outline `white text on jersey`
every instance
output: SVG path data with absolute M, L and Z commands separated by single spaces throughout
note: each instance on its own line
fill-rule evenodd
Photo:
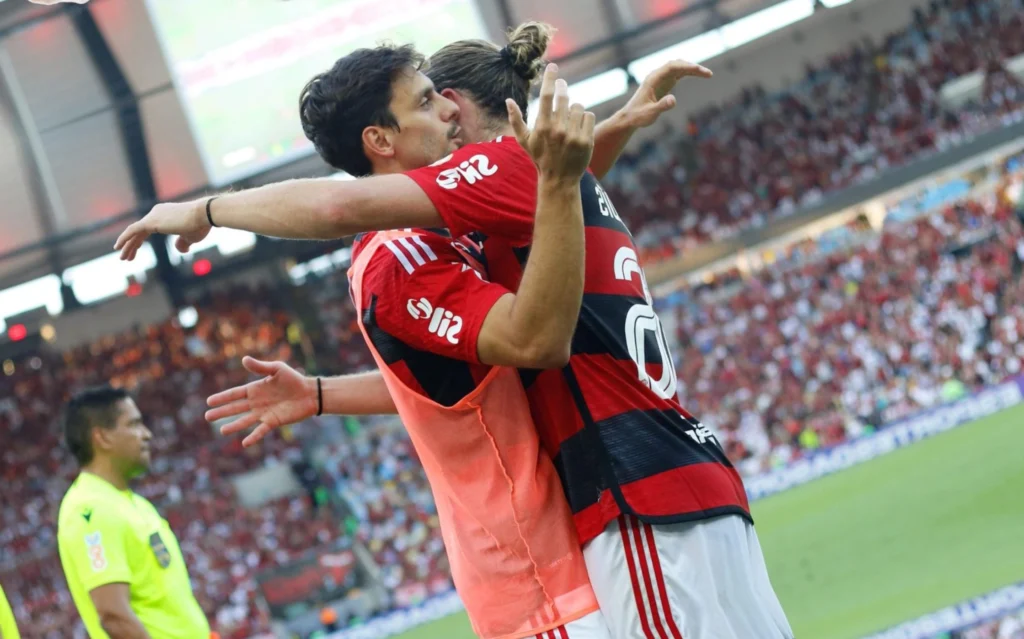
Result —
M 425 297 L 417 300 L 411 299 L 407 302 L 407 310 L 414 319 L 430 319 L 427 329 L 430 333 L 446 339 L 450 344 L 459 344 L 458 336 L 461 331 L 463 324 L 462 318 L 441 307 L 435 308 Z
M 490 164 L 490 160 L 486 155 L 476 154 L 456 167 L 441 171 L 435 180 L 439 186 L 447 190 L 454 190 L 465 179 L 466 183 L 471 185 L 497 172 L 499 166 Z

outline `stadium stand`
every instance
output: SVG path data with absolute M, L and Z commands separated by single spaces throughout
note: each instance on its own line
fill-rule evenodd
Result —
M 1001 191 L 947 206 L 920 218 L 887 224 L 880 234 L 861 219 L 845 226 L 842 241 L 801 241 L 785 249 L 773 267 L 748 278 L 724 277 L 719 285 L 693 294 L 700 304 L 677 307 L 680 396 L 717 433 L 744 474 L 757 474 L 964 392 L 1004 379 L 1021 369 L 1024 281 L 1020 278 L 1024 227 Z M 224 637 L 247 637 L 266 628 L 266 615 L 257 607 L 254 574 L 342 536 L 341 518 L 328 509 L 315 512 L 303 497 L 285 497 L 251 510 L 240 505 L 229 478 L 257 467 L 301 458 L 295 432 L 272 438 L 259 449 L 244 452 L 235 439 L 217 439 L 202 418 L 204 396 L 246 378 L 236 363 L 242 352 L 293 360 L 285 335 L 291 317 L 271 309 L 271 291 L 235 288 L 198 303 L 200 320 L 188 331 L 173 321 L 110 337 L 58 356 L 32 356 L 1 382 L 9 398 L 0 413 L 4 439 L 16 443 L 6 451 L 0 564 L 17 615 L 35 620 L 31 636 L 58 637 L 71 623 L 67 595 L 53 550 L 55 509 L 75 466 L 59 446 L 55 410 L 67 389 L 108 377 L 139 390 L 139 403 L 150 417 L 157 452 L 153 470 L 137 489 L 163 508 L 191 565 L 200 602 Z M 409 442 L 397 423 L 385 421 L 353 427 L 352 434 L 325 451 L 324 473 L 359 519 L 353 535 L 371 551 L 395 607 L 404 607 L 452 588 L 428 485 Z M 343 287 L 311 285 L 307 289 L 343 291 Z M 341 308 L 316 292 L 326 309 Z
M 865 42 L 807 69 L 804 79 L 781 94 L 768 94 L 757 86 L 749 87 L 731 101 L 692 116 L 686 131 L 661 136 L 624 160 L 604 181 L 621 214 L 630 221 L 637 243 L 649 263 L 704 242 L 722 240 L 819 202 L 828 193 L 871 179 L 881 172 L 1024 116 L 1024 84 L 1004 67 L 1004 61 L 1024 53 L 1024 4 L 1019 0 L 942 0 L 916 12 L 913 23 L 879 43 Z M 943 104 L 941 90 L 946 83 L 978 69 L 986 70 L 983 94 L 954 108 Z
M 960 631 L 953 632 L 948 635 L 949 639 L 1024 639 L 1024 609 L 991 621 Z

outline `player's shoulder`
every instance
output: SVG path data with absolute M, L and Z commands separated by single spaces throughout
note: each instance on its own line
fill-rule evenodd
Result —
M 433 265 L 449 263 L 460 258 L 448 231 L 441 229 L 412 229 L 399 233 L 388 233 L 378 234 L 378 244 L 373 255 L 368 260 L 364 275 L 364 282 L 378 277 L 389 278 L 408 276 L 427 269 Z
M 67 491 L 61 502 L 58 513 L 58 533 L 100 527 L 121 526 L 128 521 L 127 512 L 111 499 L 110 491 L 105 491 L 80 480 L 76 480 Z

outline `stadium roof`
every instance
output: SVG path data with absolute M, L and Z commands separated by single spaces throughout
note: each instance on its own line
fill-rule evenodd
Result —
M 127 221 L 155 200 L 180 198 L 230 184 L 252 184 L 301 175 L 327 175 L 329 170 L 297 140 L 281 136 L 221 153 L 215 150 L 241 112 L 213 114 L 206 123 L 195 100 L 226 91 L 249 76 L 273 73 L 280 59 L 292 54 L 299 44 L 311 49 L 353 21 L 387 28 L 374 0 L 274 2 L 264 25 L 257 16 L 239 14 L 263 3 L 220 0 L 216 3 L 179 0 L 93 0 L 86 6 L 40 7 L 21 0 L 0 0 L 0 290 L 107 255 L 114 237 Z M 661 55 L 704 59 L 810 14 L 816 0 L 542 0 L 392 0 L 448 29 L 453 39 L 466 31 L 496 40 L 505 26 L 530 19 L 550 22 L 560 29 L 549 56 L 562 61 L 562 71 L 575 85 L 574 97 L 596 103 L 626 92 L 627 68 L 640 77 L 662 58 L 644 56 L 687 40 L 687 44 Z M 291 125 L 293 97 L 279 113 L 247 115 L 244 124 L 255 137 L 285 121 Z M 225 33 L 225 40 L 204 48 L 189 39 L 207 42 L 173 20 L 181 13 Z M 267 100 L 273 87 L 258 94 L 227 94 L 238 109 Z M 300 10 L 331 12 L 332 20 L 301 20 Z M 702 39 L 693 37 L 730 22 L 735 28 Z M 225 13 L 198 20 L 195 11 L 208 15 L 217 6 Z M 753 21 L 735 20 L 770 7 Z M 174 17 L 160 7 L 174 1 Z M 451 7 L 468 12 L 441 17 Z M 822 5 L 844 4 L 847 0 L 821 0 Z M 235 171 L 218 171 L 226 166 L 241 166 Z

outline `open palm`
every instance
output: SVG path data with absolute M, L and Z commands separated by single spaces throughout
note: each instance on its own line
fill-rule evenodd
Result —
M 241 415 L 241 417 L 221 427 L 220 432 L 225 435 L 239 433 L 255 426 L 257 427 L 243 439 L 243 446 L 249 446 L 258 442 L 273 430 L 299 422 L 315 415 L 318 403 L 315 380 L 306 377 L 283 362 L 265 362 L 246 356 L 241 363 L 250 372 L 264 377 L 258 380 L 217 393 L 208 398 L 207 402 L 211 409 L 204 415 L 209 422 Z

